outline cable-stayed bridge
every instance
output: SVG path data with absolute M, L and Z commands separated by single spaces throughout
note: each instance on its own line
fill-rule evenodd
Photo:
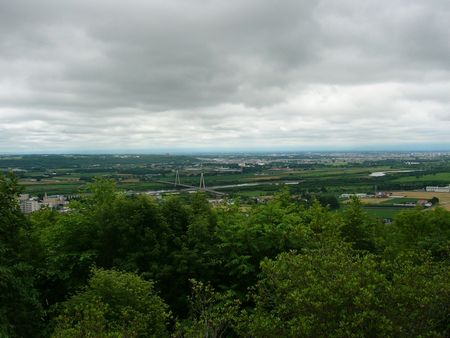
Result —
M 180 178 L 179 172 L 177 169 L 174 182 L 165 181 L 159 180 L 157 180 L 154 182 L 172 185 L 175 187 L 179 187 L 186 188 L 182 190 L 189 191 L 203 191 L 207 192 L 221 196 L 227 195 L 226 193 L 217 191 L 217 190 L 206 188 L 206 186 L 203 172 L 201 173 L 199 186 L 198 187 L 191 185 L 186 184 L 182 184 Z

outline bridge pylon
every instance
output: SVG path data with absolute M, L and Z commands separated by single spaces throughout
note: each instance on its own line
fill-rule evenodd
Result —
M 180 179 L 179 170 L 176 170 L 175 181 L 174 186 L 180 185 L 181 183 Z
M 202 171 L 200 178 L 200 182 L 199 189 L 201 190 L 205 190 L 206 188 L 204 177 L 204 175 Z

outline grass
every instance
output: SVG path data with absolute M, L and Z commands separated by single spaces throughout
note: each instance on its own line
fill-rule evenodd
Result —
M 35 185 L 31 185 L 25 186 L 25 192 L 31 194 L 45 194 L 43 193 L 52 194 L 71 194 L 78 193 L 81 187 L 85 185 L 79 182 L 75 183 L 59 184 L 49 184 Z
M 397 213 L 398 214 L 401 211 L 405 210 L 405 208 L 397 207 L 363 207 L 364 210 L 368 213 L 378 218 L 389 218 L 393 219 Z
M 394 180 L 393 182 L 403 183 L 422 182 L 434 182 L 438 181 L 442 182 L 443 186 L 445 184 L 449 184 L 450 182 L 450 172 L 442 172 L 440 173 L 432 174 L 420 176 L 411 176 L 401 177 Z
M 126 183 L 118 183 L 117 186 L 119 189 L 141 191 L 150 190 L 171 189 L 173 189 L 173 186 L 169 186 L 161 183 L 153 182 L 132 182 L 128 183 L 124 182 Z
M 391 198 L 393 199 L 389 199 L 380 203 L 382 205 L 390 205 L 397 204 L 412 203 L 416 203 L 418 199 L 416 198 Z

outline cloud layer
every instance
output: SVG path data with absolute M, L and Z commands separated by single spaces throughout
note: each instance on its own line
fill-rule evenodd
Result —
M 244 149 L 287 148 L 300 150 L 317 148 L 342 149 L 403 145 L 450 144 L 450 2 L 443 0 L 424 1 L 414 0 L 365 1 L 335 0 L 310 1 L 236 0 L 150 0 L 94 0 L 61 1 L 57 0 L 16 0 L 0 2 L 0 152 L 105 150 L 210 149 Z

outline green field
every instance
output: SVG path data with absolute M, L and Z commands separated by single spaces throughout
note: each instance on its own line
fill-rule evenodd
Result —
M 78 194 L 85 185 L 79 182 L 75 183 L 55 184 L 49 184 L 29 185 L 25 186 L 24 192 L 31 194 L 42 195 L 46 193 L 50 195 L 51 194 Z
M 398 204 L 411 203 L 415 203 L 419 200 L 416 198 L 394 198 L 386 201 L 381 202 L 380 205 L 389 205 Z
M 161 183 L 153 182 L 135 182 L 131 183 L 118 183 L 117 186 L 119 189 L 128 190 L 142 191 L 149 190 L 158 190 L 167 189 L 167 185 Z
M 420 176 L 408 176 L 395 179 L 394 182 L 405 183 L 415 182 L 419 181 L 428 182 L 436 182 L 438 181 L 443 183 L 447 182 L 447 184 L 450 184 L 450 172 L 439 172 L 439 173 Z
M 395 215 L 404 210 L 408 210 L 409 209 L 398 207 L 363 207 L 364 210 L 369 214 L 382 219 L 387 218 L 391 218 L 392 220 L 395 216 Z
M 262 183 L 256 186 L 243 186 L 219 188 L 221 192 L 228 193 L 232 196 L 253 197 L 261 195 L 270 195 L 279 190 L 284 183 L 296 181 L 301 183 L 287 186 L 293 194 L 318 193 L 333 194 L 337 196 L 342 193 L 372 193 L 376 190 L 381 191 L 409 191 L 423 188 L 427 185 L 445 185 L 450 183 L 450 159 L 423 160 L 423 165 L 414 167 L 415 173 L 398 172 L 380 177 L 369 177 L 370 173 L 380 171 L 409 170 L 403 160 L 382 158 L 378 160 L 369 153 L 370 161 L 361 162 L 360 158 L 354 163 L 345 163 L 340 157 L 331 162 L 326 156 L 314 154 L 305 155 L 300 153 L 295 155 L 277 157 L 261 155 L 223 155 L 205 156 L 141 155 L 27 155 L 16 157 L 0 156 L 0 171 L 7 171 L 16 167 L 21 184 L 25 186 L 25 191 L 34 194 L 77 194 L 88 182 L 92 182 L 99 177 L 109 178 L 116 181 L 119 189 L 137 191 L 173 189 L 171 182 L 175 182 L 175 172 L 179 171 L 181 183 L 194 186 L 199 186 L 200 173 L 204 173 L 206 187 L 229 185 L 239 185 L 245 183 Z M 382 203 L 385 205 L 409 202 L 405 199 Z M 304 163 L 305 158 L 309 161 L 317 160 L 316 163 Z M 164 184 L 157 181 L 165 181 L 170 183 Z

